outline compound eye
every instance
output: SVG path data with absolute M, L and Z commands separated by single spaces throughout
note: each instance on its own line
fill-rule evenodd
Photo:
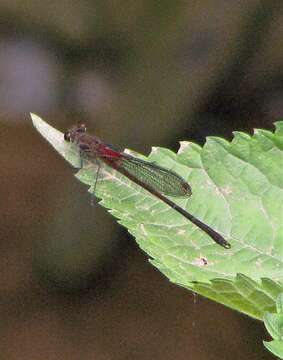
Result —
M 64 140 L 68 142 L 72 141 L 71 140 L 71 136 L 69 131 L 68 131 L 64 133 Z
M 87 129 L 85 124 L 79 124 L 77 130 L 77 132 L 83 133 L 86 132 Z

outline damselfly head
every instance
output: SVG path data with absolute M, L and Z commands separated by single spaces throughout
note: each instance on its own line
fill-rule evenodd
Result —
M 77 132 L 82 133 L 86 132 L 87 129 L 85 124 L 78 124 L 78 126 L 76 130 Z
M 77 127 L 75 127 L 68 131 L 64 133 L 64 137 L 65 141 L 69 142 L 73 142 L 76 137 L 77 134 L 81 134 L 86 132 L 86 128 L 87 129 L 85 124 L 78 124 Z

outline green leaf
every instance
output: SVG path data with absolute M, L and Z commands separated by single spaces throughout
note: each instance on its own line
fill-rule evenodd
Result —
M 264 341 L 264 344 L 267 349 L 276 356 L 281 359 L 283 359 L 283 342 L 279 340 L 275 340 L 268 342 Z
M 276 305 L 277 313 L 265 313 L 263 319 L 267 330 L 274 340 L 269 342 L 265 341 L 264 342 L 265 347 L 270 351 L 276 356 L 280 357 L 280 359 L 283 359 L 283 315 L 282 311 L 283 297 L 283 292 L 278 297 L 276 301 Z
M 180 174 L 191 184 L 193 193 L 190 198 L 175 198 L 174 201 L 219 232 L 231 243 L 232 248 L 228 250 L 217 245 L 203 232 L 171 208 L 123 176 L 106 166 L 100 172 L 95 192 L 100 201 L 136 239 L 139 245 L 150 257 L 152 263 L 173 282 L 255 318 L 262 319 L 265 312 L 274 312 L 276 308 L 276 298 L 283 290 L 283 137 L 283 122 L 277 122 L 275 133 L 263 130 L 255 130 L 253 137 L 240 132 L 235 132 L 233 141 L 229 142 L 217 137 L 209 137 L 203 147 L 189 142 L 182 142 L 178 154 L 164 148 L 154 148 L 147 159 L 153 161 Z M 75 145 L 65 142 L 62 134 L 47 124 L 36 115 L 32 115 L 34 125 L 39 131 L 72 166 L 79 167 L 78 151 Z M 95 164 L 85 161 L 84 166 L 76 175 L 79 180 L 91 187 L 95 180 Z

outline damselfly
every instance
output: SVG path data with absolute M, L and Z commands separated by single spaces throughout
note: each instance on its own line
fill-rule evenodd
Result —
M 71 142 L 77 144 L 81 159 L 85 158 L 100 165 L 101 161 L 125 176 L 129 179 L 143 188 L 189 220 L 213 239 L 218 244 L 227 249 L 231 247 L 229 243 L 217 232 L 207 225 L 172 201 L 166 196 L 175 197 L 180 197 L 189 196 L 192 194 L 190 185 L 180 176 L 176 173 L 163 167 L 151 162 L 145 161 L 125 153 L 117 151 L 112 147 L 106 144 L 97 137 L 91 135 L 86 132 L 86 126 L 83 124 L 64 133 L 64 138 L 67 142 Z

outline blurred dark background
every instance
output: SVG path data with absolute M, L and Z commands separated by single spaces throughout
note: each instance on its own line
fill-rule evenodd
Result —
M 109 143 L 147 153 L 152 146 L 163 146 L 178 150 L 178 140 L 188 139 L 203 144 L 207 135 L 219 135 L 231 140 L 233 129 L 251 132 L 254 127 L 274 128 L 272 123 L 283 116 L 283 1 L 276 0 L 131 1 L 127 0 L 97 1 L 15 1 L 0 0 L 0 154 L 1 174 L 0 200 L 0 360 L 55 360 L 198 359 L 273 359 L 263 348 L 262 339 L 268 338 L 261 324 L 173 285 L 149 264 L 146 257 L 127 233 L 99 206 L 91 207 L 86 188 L 72 176 L 74 171 L 56 154 L 32 127 L 29 112 L 35 112 L 55 127 L 64 130 L 79 121 L 86 122 L 92 131 Z

